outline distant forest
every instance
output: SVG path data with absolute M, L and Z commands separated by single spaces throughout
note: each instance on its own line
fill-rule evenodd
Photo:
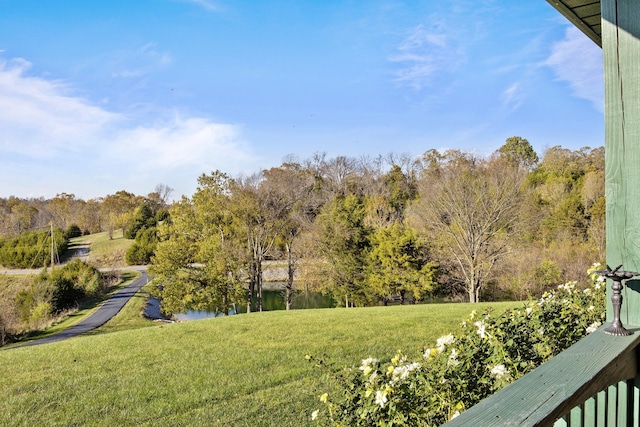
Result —
M 588 266 L 605 258 L 604 147 L 568 150 L 559 146 L 549 148 L 539 157 L 525 138 L 513 137 L 487 159 L 469 152 L 429 150 L 418 158 L 402 155 L 356 158 L 318 154 L 308 159 L 286 158 L 281 165 L 246 176 L 231 177 L 220 170 L 200 176 L 196 193 L 170 204 L 171 188 L 163 184 L 144 197 L 124 191 L 85 201 L 63 192 L 52 199 L 0 198 L 0 237 L 6 239 L 53 225 L 65 231 L 72 227 L 82 233 L 111 232 L 122 227 L 127 238 L 137 239 L 127 256 L 132 264 L 152 263 L 151 271 L 164 285 L 156 290 L 169 314 L 190 307 L 215 307 L 221 310 L 241 301 L 260 311 L 264 263 L 277 261 L 289 272 L 289 291 L 302 285 L 331 293 L 344 305 L 369 305 L 391 301 L 416 302 L 432 297 L 471 301 L 528 298 L 566 281 L 585 281 Z

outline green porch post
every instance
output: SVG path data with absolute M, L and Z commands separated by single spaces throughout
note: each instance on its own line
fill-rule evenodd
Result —
M 640 272 L 640 0 L 601 0 L 602 22 L 602 40 L 604 67 L 605 97 L 606 200 L 606 225 L 607 239 L 606 250 L 607 264 L 614 268 L 622 263 L 623 269 Z M 628 289 L 622 291 L 623 299 L 621 318 L 622 324 L 640 326 L 640 279 L 626 281 Z M 611 292 L 610 286 L 607 290 L 608 296 L 607 321 L 611 321 L 613 317 L 610 298 Z

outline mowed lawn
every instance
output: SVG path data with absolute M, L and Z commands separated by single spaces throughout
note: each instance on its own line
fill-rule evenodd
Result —
M 310 412 L 321 405 L 318 397 L 325 391 L 331 392 L 331 381 L 304 359 L 306 354 L 324 356 L 337 367 L 359 365 L 361 359 L 369 356 L 389 360 L 399 348 L 418 358 L 424 346 L 434 346 L 436 338 L 451 331 L 474 310 L 482 311 L 489 305 L 500 311 L 508 307 L 520 307 L 522 302 L 482 304 L 443 304 L 343 309 L 327 309 L 266 312 L 174 324 L 161 324 L 151 327 L 85 336 L 58 343 L 31 347 L 0 350 L 0 426 L 60 425 L 71 426 L 296 426 L 311 425 Z

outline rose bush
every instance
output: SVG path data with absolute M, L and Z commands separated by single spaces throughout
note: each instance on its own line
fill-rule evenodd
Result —
M 424 348 L 419 359 L 411 360 L 401 351 L 388 361 L 368 357 L 358 366 L 335 371 L 321 358 L 308 355 L 307 359 L 333 377 L 337 382 L 340 392 L 331 395 L 324 393 L 321 397 L 321 407 L 312 412 L 311 418 L 321 424 L 340 426 L 432 426 L 441 425 L 476 403 L 540 365 L 599 327 L 605 319 L 605 281 L 595 273 L 601 266 L 595 263 L 589 271 L 592 282 L 590 286 L 581 289 L 574 281 L 561 285 L 551 292 L 547 292 L 538 300 L 529 300 L 521 309 L 507 310 L 499 315 L 488 310 L 481 314 L 473 311 L 454 333 L 439 338 L 433 347 Z

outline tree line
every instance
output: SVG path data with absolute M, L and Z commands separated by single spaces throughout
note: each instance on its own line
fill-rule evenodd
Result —
M 329 293 L 346 306 L 377 304 L 394 300 L 416 302 L 435 295 L 474 302 L 484 299 L 520 299 L 539 294 L 564 281 L 581 279 L 589 265 L 604 258 L 604 148 L 570 150 L 558 146 L 547 149 L 541 160 L 525 138 L 512 137 L 497 151 L 486 159 L 469 152 L 429 150 L 417 160 L 406 155 L 371 158 L 328 157 L 322 153 L 302 161 L 289 157 L 279 166 L 235 179 L 220 170 L 199 176 L 196 194 L 173 203 L 167 220 L 157 227 L 158 242 L 152 262 L 156 295 L 162 298 L 164 312 L 172 313 L 190 309 L 205 309 L 229 312 L 235 304 L 246 304 L 247 311 L 262 310 L 263 271 L 267 261 L 278 260 L 287 272 L 286 297 L 288 305 L 295 282 Z
M 37 198 L 20 198 L 13 196 L 6 198 L 0 197 L 0 238 L 18 236 L 25 232 L 47 228 L 52 225 L 66 231 L 71 227 L 76 227 L 84 234 L 103 232 L 113 233 L 115 229 L 126 228 L 131 225 L 136 209 L 145 204 L 154 212 L 167 208 L 173 189 L 164 184 L 158 184 L 154 191 L 145 196 L 138 195 L 122 190 L 106 196 L 85 200 L 78 198 L 73 194 L 67 193 L 59 193 L 53 199 Z
M 200 175 L 196 192 L 168 205 L 171 188 L 162 184 L 145 197 L 123 191 L 86 202 L 63 192 L 51 200 L 0 198 L 0 236 L 11 236 L 52 223 L 66 231 L 73 225 L 83 233 L 124 229 L 126 237 L 136 239 L 126 256 L 130 264 L 151 264 L 156 295 L 162 298 L 164 312 L 173 313 L 198 308 L 228 312 L 241 303 L 250 311 L 262 311 L 262 291 L 265 266 L 276 263 L 286 274 L 287 308 L 297 285 L 329 293 L 346 306 L 422 301 L 426 298 L 440 297 L 455 300 L 521 299 L 539 294 L 559 283 L 581 279 L 588 266 L 605 258 L 604 147 L 570 150 L 557 146 L 546 149 L 540 159 L 526 139 L 514 136 L 488 158 L 470 152 L 429 150 L 417 159 L 406 154 L 356 158 L 341 156 L 330 158 L 322 152 L 302 161 L 290 155 L 279 166 L 234 178 L 220 170 Z

